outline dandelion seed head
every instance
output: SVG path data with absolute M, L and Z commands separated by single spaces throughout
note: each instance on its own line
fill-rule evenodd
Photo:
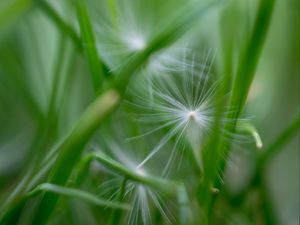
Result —
M 176 71 L 171 70 L 158 76 L 152 76 L 146 81 L 151 87 L 149 92 L 150 96 L 143 97 L 143 93 L 139 93 L 138 101 L 134 104 L 143 109 L 148 109 L 147 113 L 141 115 L 141 122 L 155 124 L 156 126 L 153 130 L 146 133 L 147 135 L 163 129 L 167 131 L 165 135 L 160 140 L 153 148 L 146 158 L 138 166 L 142 166 L 161 150 L 170 141 L 176 136 L 176 139 L 169 161 L 166 165 L 165 168 L 170 168 L 175 158 L 183 154 L 183 151 L 186 147 L 186 143 L 191 147 L 195 155 L 196 161 L 201 168 L 200 150 L 204 139 L 211 131 L 211 126 L 215 116 L 214 101 L 214 96 L 220 83 L 213 81 L 209 74 L 211 64 L 208 65 L 209 54 L 203 63 L 196 63 L 196 57 L 185 56 L 181 63 L 181 69 Z M 184 60 L 193 58 L 191 61 Z M 169 173 L 166 171 L 164 175 Z
M 188 118 L 192 120 L 194 119 L 195 121 L 197 114 L 197 112 L 195 111 L 189 111 L 188 114 Z
M 204 115 L 198 110 L 190 110 L 186 113 L 186 117 L 189 122 L 192 123 L 196 124 L 198 128 L 205 128 L 209 125 L 209 121 L 206 121 L 210 119 L 211 118 L 208 118 Z

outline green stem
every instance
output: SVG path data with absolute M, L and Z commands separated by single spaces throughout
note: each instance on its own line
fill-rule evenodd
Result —
M 93 159 L 92 155 L 87 155 L 80 161 L 77 167 L 76 177 L 75 178 L 74 183 L 72 182 L 71 186 L 79 187 L 81 185 L 85 178 L 88 173 L 89 167 L 90 169 L 90 164 Z
M 73 42 L 79 51 L 83 51 L 83 47 L 80 39 L 78 35 L 74 29 L 64 21 L 61 17 L 50 5 L 47 1 L 41 0 L 37 0 L 36 2 L 39 6 L 45 13 L 57 26 L 62 32 L 67 34 L 67 35 Z
M 98 153 L 92 153 L 95 160 L 106 166 L 111 169 L 123 175 L 129 180 L 135 181 L 142 184 L 152 187 L 161 191 L 167 194 L 173 195 L 177 190 L 177 183 L 163 179 L 154 177 L 147 174 L 143 175 L 139 173 L 129 169 L 101 152 L 96 152 Z
M 179 183 L 168 180 L 155 177 L 151 176 L 147 174 L 142 174 L 140 173 L 127 168 L 120 163 L 109 157 L 109 156 L 102 152 L 92 152 L 85 156 L 85 157 L 81 162 L 79 165 L 79 168 L 86 168 L 90 164 L 92 160 L 94 160 L 107 167 L 119 174 L 123 176 L 124 176 L 124 180 L 128 181 L 129 180 L 133 181 L 152 187 L 161 191 L 167 194 L 174 195 L 177 191 L 177 187 L 180 186 Z M 78 170 L 81 171 L 81 169 Z

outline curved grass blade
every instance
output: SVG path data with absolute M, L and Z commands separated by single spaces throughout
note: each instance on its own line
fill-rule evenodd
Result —
M 100 198 L 94 195 L 84 191 L 73 188 L 65 187 L 60 186 L 49 183 L 45 183 L 40 185 L 39 185 L 32 191 L 25 195 L 26 198 L 30 198 L 42 192 L 50 192 L 55 194 L 64 196 L 72 198 L 76 198 L 84 201 L 90 204 L 107 207 L 125 210 L 129 210 L 129 205 L 121 203 L 109 201 Z

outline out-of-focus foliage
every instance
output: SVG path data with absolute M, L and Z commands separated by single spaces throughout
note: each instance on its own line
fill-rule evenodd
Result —
M 1 0 L 0 5 L 0 224 L 107 224 L 111 225 L 124 224 L 196 224 L 299 224 L 299 158 L 299 101 L 300 97 L 299 14 L 300 7 L 298 0 L 218 0 L 63 0 Z

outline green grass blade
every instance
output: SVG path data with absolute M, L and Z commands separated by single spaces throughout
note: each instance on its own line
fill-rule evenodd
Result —
M 120 100 L 118 93 L 116 91 L 110 90 L 103 95 L 97 98 L 88 108 L 83 115 L 70 136 L 66 140 L 60 148 L 60 154 L 52 171 L 49 181 L 51 183 L 59 185 L 65 185 L 66 182 L 72 171 L 74 166 L 77 162 L 85 146 L 90 138 L 96 130 L 100 124 L 118 104 Z M 51 213 L 58 199 L 58 196 L 52 193 L 46 193 L 43 198 L 37 211 L 36 215 L 34 219 L 33 224 L 45 224 Z
M 104 80 L 104 72 L 102 63 L 98 55 L 95 41 L 93 29 L 91 24 L 89 15 L 85 0 L 77 0 L 77 10 L 78 18 L 80 26 L 81 34 L 83 45 L 90 70 L 95 91 L 99 92 Z
M 239 63 L 233 86 L 233 91 L 231 97 L 229 106 L 237 109 L 228 115 L 228 117 L 233 119 L 238 118 L 245 104 L 252 81 L 254 77 L 257 66 L 263 46 L 265 41 L 271 18 L 274 6 L 275 0 L 261 0 L 255 22 L 251 37 L 240 57 Z M 233 126 L 230 130 L 234 130 Z
M 286 10 L 288 4 L 279 4 L 273 22 L 271 20 L 276 0 L 239 1 L 211 0 L 206 1 L 156 0 L 149 2 L 145 0 L 79 0 L 55 3 L 50 0 L 0 0 L 0 125 L 0 187 L 0 224 L 28 224 L 32 225 L 61 224 L 105 224 L 114 225 L 138 223 L 145 224 L 161 224 L 165 223 L 186 225 L 199 224 L 203 225 L 241 223 L 279 224 L 278 203 L 270 191 L 271 187 L 281 184 L 269 178 L 272 161 L 291 147 L 299 136 L 300 124 L 300 114 L 294 106 L 297 100 L 298 78 L 295 74 L 299 59 L 297 38 L 293 38 L 277 49 L 271 48 L 278 45 L 282 38 L 299 36 L 294 27 L 298 10 L 291 12 Z M 279 97 L 286 101 L 282 110 L 290 112 L 297 111 L 296 118 L 277 131 L 272 141 L 267 145 L 263 143 L 258 130 L 244 119 L 244 115 L 254 111 L 264 117 L 270 107 L 271 101 Z M 242 146 L 251 150 L 249 174 L 243 175 L 243 171 L 232 171 L 230 160 L 237 143 L 246 138 L 256 141 Z M 126 166 L 125 156 L 136 158 L 151 153 L 152 146 L 166 150 L 148 164 L 149 170 Z M 180 79 L 175 78 L 166 85 L 148 76 L 156 75 L 198 76 L 180 87 Z M 274 84 L 280 81 L 265 75 L 274 73 L 270 60 L 287 73 L 280 90 L 274 91 Z M 104 142 L 106 147 L 118 147 L 124 156 L 119 160 L 101 149 L 90 149 L 90 144 L 100 144 Z M 170 171 L 172 176 L 161 176 L 151 170 L 165 162 L 179 168 Z M 294 197 L 296 179 L 283 179 L 284 188 L 289 190 L 288 197 Z M 219 52 L 211 59 L 206 57 L 206 45 L 219 46 Z M 114 146 L 109 139 L 123 139 L 131 136 L 129 146 Z M 287 156 L 281 163 L 294 167 L 297 160 Z M 273 128 L 272 121 L 256 121 L 261 130 L 266 126 Z M 263 108 L 251 103 L 252 97 L 260 97 Z M 257 73 L 265 85 L 252 85 Z M 109 199 L 96 196 L 95 188 L 105 195 L 113 194 Z M 208 73 L 218 81 L 204 79 Z M 200 119 L 196 121 L 191 112 L 196 111 Z M 94 98 L 89 103 L 90 91 L 94 92 Z M 199 126 L 201 138 L 195 140 Z M 294 212 L 284 223 L 294 219 Z M 231 175 L 242 174 L 242 180 Z M 292 202 L 280 202 L 279 207 Z M 131 149 L 137 151 L 138 155 L 132 155 Z M 286 31 L 281 36 L 275 31 Z M 268 48 L 264 49 L 264 44 L 267 39 Z M 198 77 L 205 82 L 196 83 Z M 180 110 L 170 110 L 171 105 Z M 277 113 L 275 119 L 283 119 Z M 95 29 L 101 25 L 100 33 Z M 92 17 L 94 11 L 98 16 Z
M 240 57 L 237 72 L 234 80 L 232 94 L 229 103 L 229 109 L 236 109 L 229 112 L 227 116 L 231 123 L 228 123 L 225 128 L 230 133 L 234 133 L 235 131 L 237 120 L 241 113 L 246 101 L 250 86 L 254 77 L 257 65 L 267 33 L 273 10 L 275 0 L 261 0 L 259 5 L 253 30 L 252 31 L 250 39 L 246 44 L 245 48 Z M 221 138 L 221 128 L 220 119 L 217 115 L 214 127 L 214 134 L 207 144 L 206 149 L 210 146 L 210 151 L 206 151 L 207 154 L 204 159 L 206 166 L 205 164 L 204 178 L 199 193 L 199 201 L 204 207 L 205 217 L 203 223 L 205 224 L 209 224 L 213 205 L 213 195 L 212 188 L 216 181 L 218 189 L 221 185 L 220 181 L 217 178 L 219 173 L 223 174 L 226 163 L 226 155 L 228 155 L 230 148 L 230 143 L 227 137 L 227 140 Z M 217 104 L 217 111 L 222 110 L 224 106 Z M 224 83 L 228 84 L 227 79 Z
M 258 10 L 253 30 L 252 31 L 250 39 L 240 57 L 239 63 L 233 86 L 232 94 L 230 100 L 229 105 L 229 109 L 236 109 L 229 112 L 227 116 L 229 120 L 233 121 L 232 123 L 228 123 L 225 129 L 231 133 L 235 132 L 237 120 L 242 112 L 244 106 L 248 95 L 249 89 L 255 74 L 256 69 L 260 56 L 265 40 L 269 26 L 275 2 L 275 0 L 261 0 L 259 4 Z M 222 143 L 222 149 L 221 154 L 219 157 L 221 174 L 224 171 L 226 163 L 225 156 L 229 154 L 230 148 L 230 143 L 224 139 Z
M 31 192 L 30 192 L 24 197 L 29 198 L 38 194 L 41 192 L 50 192 L 55 194 L 73 198 L 76 198 L 84 201 L 90 204 L 107 207 L 125 210 L 126 210 L 130 209 L 128 205 L 116 202 L 108 201 L 100 198 L 94 195 L 84 191 L 73 188 L 65 187 L 60 186 L 49 183 L 45 183 L 40 185 Z

